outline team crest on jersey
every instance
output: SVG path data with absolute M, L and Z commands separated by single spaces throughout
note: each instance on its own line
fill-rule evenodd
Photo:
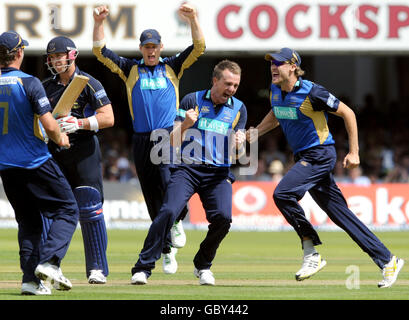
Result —
M 209 113 L 210 111 L 208 106 L 203 106 L 201 109 L 201 113 Z
M 279 95 L 278 94 L 274 94 L 273 98 L 272 99 L 272 100 L 277 101 L 279 100 Z

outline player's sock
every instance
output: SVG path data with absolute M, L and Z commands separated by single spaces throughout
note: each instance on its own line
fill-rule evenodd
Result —
M 314 247 L 313 243 L 314 242 L 310 239 L 306 240 L 303 240 L 302 242 L 303 244 L 304 256 L 306 256 L 317 252 Z

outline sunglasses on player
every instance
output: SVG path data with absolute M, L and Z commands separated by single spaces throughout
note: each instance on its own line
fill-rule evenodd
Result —
M 278 67 L 286 63 L 287 63 L 287 61 L 283 61 L 271 60 L 271 65 L 274 65 Z

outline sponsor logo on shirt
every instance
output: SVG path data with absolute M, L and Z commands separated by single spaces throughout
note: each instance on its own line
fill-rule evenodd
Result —
M 278 106 L 274 106 L 274 113 L 277 119 L 298 120 L 298 117 L 296 109 L 297 108 Z
M 45 107 L 50 104 L 48 99 L 47 97 L 43 97 L 38 100 L 38 105 L 39 103 L 40 107 Z
M 200 119 L 199 118 L 198 128 L 202 130 L 209 131 L 224 135 L 227 135 L 229 127 L 229 123 L 223 122 L 218 120 L 206 118 L 205 117 Z
M 167 85 L 166 78 L 148 78 L 144 79 L 141 79 L 140 82 L 140 86 L 141 90 L 152 90 L 163 89 L 167 88 Z
M 102 99 L 102 98 L 107 96 L 107 95 L 104 89 L 102 89 L 96 92 L 95 93 L 94 95 L 96 99 Z
M 0 80 L 0 85 L 6 85 L 13 84 L 17 84 L 18 78 L 19 77 L 1 77 Z

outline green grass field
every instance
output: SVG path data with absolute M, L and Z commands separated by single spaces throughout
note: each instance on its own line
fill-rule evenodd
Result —
M 391 289 L 377 289 L 377 283 L 382 277 L 378 268 L 366 254 L 343 232 L 319 232 L 324 245 L 317 247 L 328 263 L 326 267 L 312 278 L 301 282 L 295 281 L 294 274 L 302 264 L 302 253 L 299 241 L 294 232 L 230 232 L 220 247 L 212 268 L 216 279 L 216 286 L 212 287 L 199 286 L 198 281 L 193 275 L 193 265 L 192 260 L 200 243 L 205 235 L 205 231 L 195 230 L 187 230 L 187 245 L 178 252 L 177 258 L 179 265 L 178 272 L 173 275 L 165 275 L 162 271 L 162 260 L 158 261 L 152 275 L 145 286 L 130 285 L 130 270 L 136 261 L 146 234 L 147 230 L 110 230 L 108 254 L 110 269 L 107 285 L 90 285 L 86 282 L 81 232 L 77 230 L 62 266 L 63 273 L 73 282 L 73 289 L 65 292 L 53 290 L 53 295 L 46 297 L 20 295 L 21 280 L 16 229 L 0 229 L 0 300 L 188 300 L 390 300 L 409 300 L 409 232 L 377 232 L 378 236 L 394 253 L 406 261 L 398 280 Z M 346 272 L 348 267 L 356 271 L 352 274 Z M 355 284 L 353 289 L 348 285 Z

